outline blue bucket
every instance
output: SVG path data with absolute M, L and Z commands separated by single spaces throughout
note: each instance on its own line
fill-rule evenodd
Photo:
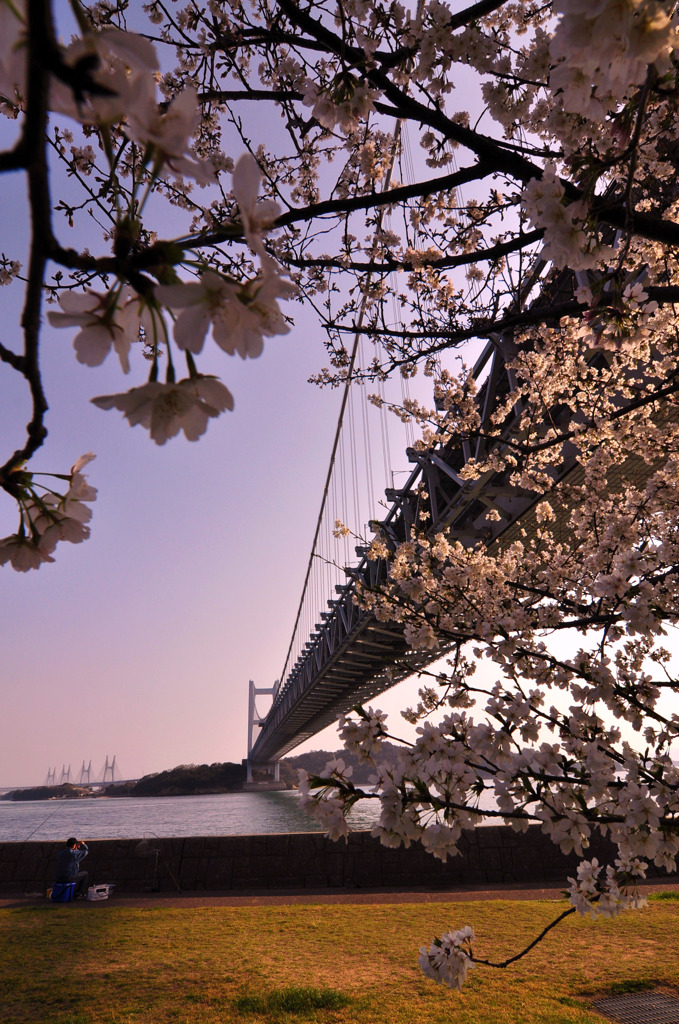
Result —
M 68 883 L 54 883 L 50 898 L 52 902 L 65 903 L 74 900 L 76 884 L 75 882 L 70 882 Z

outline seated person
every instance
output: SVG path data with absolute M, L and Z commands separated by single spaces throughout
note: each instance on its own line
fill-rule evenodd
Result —
M 76 882 L 74 898 L 87 898 L 88 871 L 78 870 L 80 861 L 88 855 L 88 846 L 83 842 L 71 836 L 66 842 L 66 846 L 58 853 L 55 883 L 65 883 Z

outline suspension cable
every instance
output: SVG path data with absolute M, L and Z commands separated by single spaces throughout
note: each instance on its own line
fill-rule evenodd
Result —
M 363 325 L 369 299 L 369 293 L 373 272 L 369 271 L 360 307 L 352 349 L 327 473 L 322 494 L 322 498 L 300 600 L 298 607 L 291 638 L 280 677 L 281 681 L 285 680 L 289 660 L 301 615 L 316 552 L 317 543 L 326 507 L 329 489 L 348 402 Z M 390 188 L 395 158 L 400 142 L 402 124 L 400 119 L 396 122 L 390 163 L 385 176 L 383 192 Z M 383 211 L 380 207 L 374 236 L 376 245 L 382 228 Z

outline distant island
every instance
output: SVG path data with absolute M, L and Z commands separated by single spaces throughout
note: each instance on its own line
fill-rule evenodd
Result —
M 112 784 L 99 788 L 66 784 L 13 790 L 3 795 L 0 799 L 14 801 L 57 799 L 76 799 L 96 797 L 131 797 L 200 795 L 243 791 L 246 780 L 246 767 L 244 763 L 225 762 L 199 765 L 180 765 L 168 770 L 147 775 L 133 783 Z M 353 768 L 353 780 L 359 784 L 367 785 L 371 771 L 369 767 L 358 764 L 357 758 L 343 750 L 333 752 L 319 750 L 283 759 L 280 763 L 280 780 L 289 790 L 297 787 L 299 768 L 313 774 L 319 774 L 332 757 L 341 758 Z

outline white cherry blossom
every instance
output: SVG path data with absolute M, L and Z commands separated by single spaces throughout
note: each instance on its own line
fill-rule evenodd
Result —
M 140 328 L 146 339 L 156 339 L 158 332 L 154 313 L 145 301 L 129 287 L 125 286 L 120 291 L 114 306 L 110 296 L 88 291 L 84 293 L 72 292 L 63 293 L 59 300 L 63 312 L 49 311 L 48 321 L 55 327 L 82 326 L 82 330 L 76 335 L 73 342 L 78 361 L 90 366 L 100 366 L 113 347 L 119 358 L 123 372 L 129 373 L 129 354 L 132 344 L 140 340 Z
M 613 251 L 610 247 L 592 246 L 585 230 L 585 224 L 588 214 L 587 204 L 581 201 L 566 203 L 564 190 L 553 165 L 546 168 L 541 179 L 534 179 L 525 186 L 522 196 L 524 210 L 533 224 L 544 229 L 544 242 L 543 257 L 550 260 L 558 267 L 569 267 L 574 270 L 583 270 L 595 267 L 604 259 L 610 257 Z
M 312 114 L 323 127 L 332 130 L 338 126 L 348 133 L 356 128 L 360 120 L 364 120 L 373 108 L 375 93 L 368 85 L 342 75 L 339 81 L 322 86 L 309 79 L 305 82 L 303 92 L 303 101 L 306 106 L 312 107 Z
M 112 306 L 110 295 L 97 293 L 89 290 L 85 292 L 64 292 L 59 299 L 60 311 L 50 311 L 47 315 L 51 325 L 63 328 L 77 326 L 82 329 L 75 336 L 73 343 L 78 361 L 89 366 L 101 365 L 112 349 L 117 353 L 124 374 L 130 370 L 129 354 L 132 343 L 139 340 L 141 327 L 152 336 L 154 330 L 153 317 L 149 309 L 131 289 L 124 288 L 119 297 L 120 306 Z
M 0 565 L 10 564 L 17 572 L 27 572 L 39 568 L 45 562 L 54 562 L 48 551 L 43 549 L 30 537 L 25 534 L 12 535 L 0 540 Z
M 68 477 L 69 488 L 66 494 L 61 494 L 44 483 L 36 474 L 30 477 L 26 499 L 21 503 L 21 525 L 18 533 L 0 541 L 0 565 L 9 563 L 18 571 L 23 572 L 38 568 L 44 562 L 55 561 L 51 556 L 60 540 L 78 544 L 88 538 L 91 530 L 85 525 L 93 515 L 87 503 L 96 500 L 97 490 L 88 483 L 82 468 L 95 458 L 94 453 L 86 453 L 75 462 Z
M 418 962 L 424 973 L 439 984 L 443 983 L 452 988 L 460 990 L 466 979 L 468 971 L 475 966 L 470 954 L 471 944 L 474 938 L 474 931 L 469 925 L 462 929 L 452 932 L 444 933 L 439 939 L 435 939 L 429 948 L 421 947 Z M 462 949 L 466 945 L 467 949 Z
M 93 398 L 92 402 L 102 409 L 109 410 L 114 408 L 122 411 L 131 426 L 140 425 L 149 430 L 151 437 L 159 446 L 182 431 L 188 440 L 195 441 L 206 431 L 209 420 L 234 407 L 233 397 L 227 388 L 213 376 L 198 376 L 173 383 L 164 383 L 153 381 L 124 393 Z
M 203 186 L 214 178 L 214 169 L 208 161 L 195 159 L 188 155 L 191 139 L 198 123 L 199 115 L 197 92 L 193 87 L 188 86 L 173 99 L 165 112 L 157 104 L 154 78 L 144 75 L 135 84 L 135 93 L 127 113 L 127 129 L 129 137 L 144 147 L 153 146 L 157 166 L 167 166 L 175 175 L 192 177 Z
M 26 87 L 26 63 L 27 57 L 25 0 L 14 0 L 11 4 L 6 2 L 0 3 L 0 94 L 13 104 L 21 97 L 25 97 Z
M 42 496 L 42 502 L 50 509 L 54 509 L 66 517 L 83 524 L 89 522 L 92 516 L 92 511 L 88 504 L 97 499 L 97 489 L 88 483 L 87 475 L 81 470 L 94 459 L 95 455 L 90 452 L 81 456 L 71 468 L 69 488 L 65 495 L 57 495 L 53 493 L 48 493 Z
M 90 530 L 81 518 L 66 514 L 60 510 L 58 501 L 49 501 L 47 495 L 40 505 L 27 506 L 26 515 L 33 531 L 40 535 L 36 545 L 41 553 L 52 554 L 60 541 L 66 541 L 72 543 L 80 543 L 89 538 Z
M 265 252 L 261 237 L 263 232 L 269 230 L 281 212 L 281 206 L 271 199 L 257 202 L 261 173 L 257 160 L 250 154 L 246 153 L 241 156 L 234 167 L 232 183 L 233 192 L 238 204 L 239 214 L 246 239 L 252 251 L 262 256 Z
M 74 68 L 83 63 L 95 64 L 89 72 L 92 82 L 101 88 L 101 92 L 83 90 L 82 95 L 75 95 L 73 87 L 53 76 L 50 83 L 50 108 L 84 123 L 109 124 L 120 119 L 133 107 L 135 99 L 146 87 L 155 88 L 153 74 L 158 66 L 158 58 L 154 44 L 139 35 L 107 26 L 97 32 L 85 34 L 70 44 L 63 53 L 63 63 Z
M 211 270 L 204 271 L 199 282 L 157 287 L 155 293 L 158 300 L 171 308 L 180 308 L 184 310 L 177 318 L 174 327 L 174 337 L 179 347 L 196 354 L 202 351 L 208 328 L 212 326 L 212 334 L 217 345 L 230 355 L 239 354 L 243 359 L 259 357 L 263 349 L 265 337 L 288 333 L 290 329 L 279 308 L 277 299 L 290 297 L 298 291 L 292 283 L 279 276 L 272 261 L 266 261 L 263 275 L 240 286 Z
M 383 745 L 383 738 L 386 734 L 384 723 L 387 716 L 378 709 L 368 708 L 358 720 L 340 716 L 339 723 L 340 737 L 347 750 L 357 755 L 361 763 L 370 761 L 381 752 Z
M 93 514 L 88 504 L 96 500 L 97 490 L 87 482 L 87 476 L 81 470 L 96 457 L 90 452 L 80 457 L 71 468 L 69 479 L 69 488 L 66 494 L 60 494 L 53 490 L 47 490 L 39 496 L 35 492 L 33 499 L 24 504 L 24 520 L 27 531 L 38 537 L 37 546 L 40 552 L 50 554 L 54 551 L 59 541 L 79 543 L 89 538 L 90 530 L 87 525 Z

